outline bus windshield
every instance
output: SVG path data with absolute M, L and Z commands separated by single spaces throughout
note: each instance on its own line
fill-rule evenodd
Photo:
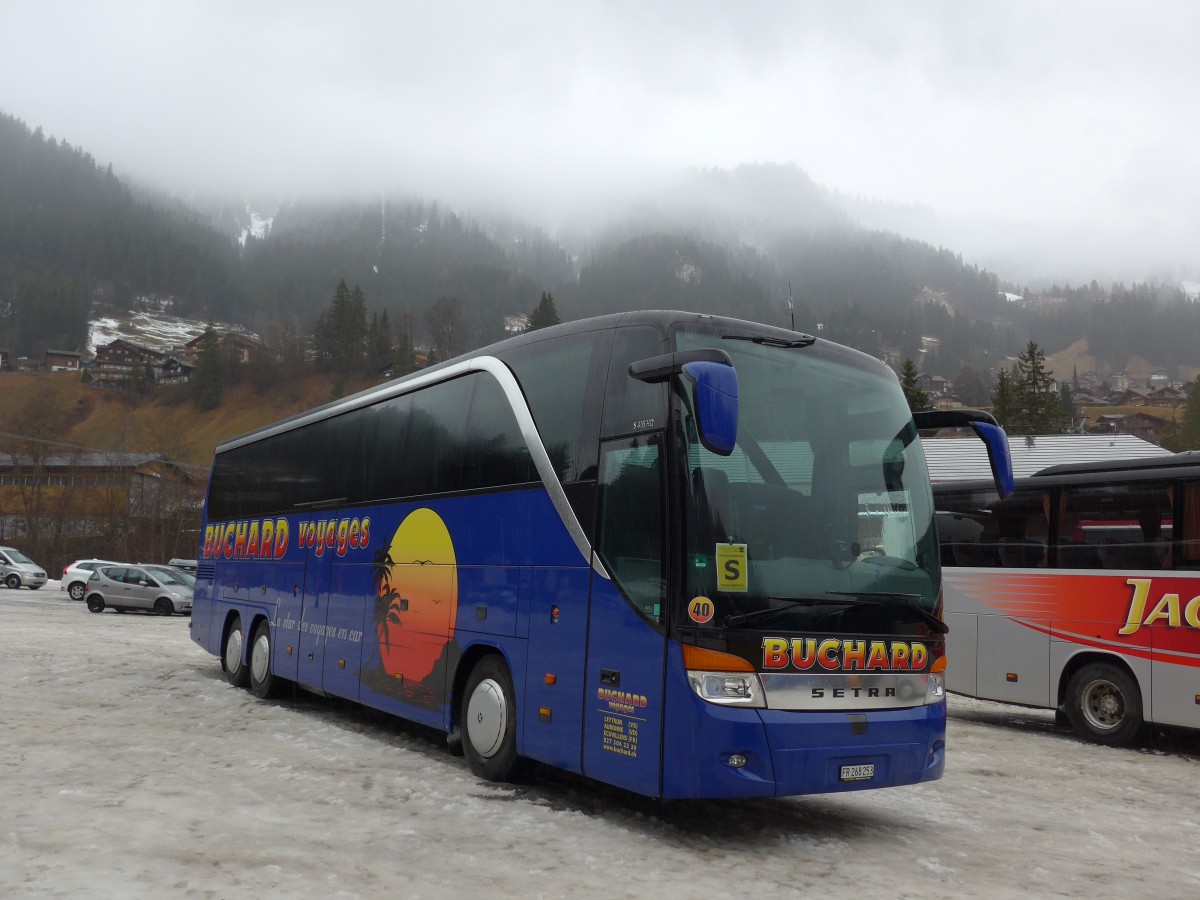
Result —
M 678 350 L 717 346 L 729 353 L 739 376 L 740 406 L 737 445 L 727 458 L 704 449 L 689 426 L 684 606 L 699 596 L 714 600 L 712 626 L 789 628 L 837 633 L 908 630 L 908 624 L 927 624 L 937 607 L 940 574 L 930 486 L 920 442 L 898 382 L 880 364 L 826 345 L 788 346 L 692 328 L 676 331 Z M 683 409 L 684 420 L 690 423 L 691 409 Z

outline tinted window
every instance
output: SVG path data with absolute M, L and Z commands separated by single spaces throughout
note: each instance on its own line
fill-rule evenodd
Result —
M 352 503 L 395 498 L 402 495 L 401 469 L 405 448 L 413 395 L 405 395 L 386 400 L 353 413 L 359 418 L 359 428 L 349 456 L 350 481 L 348 493 Z
M 400 495 L 413 496 L 459 490 L 461 484 L 466 426 L 474 377 L 468 376 L 432 386 L 414 394 L 406 444 L 413 451 L 405 453 L 400 472 Z
M 617 442 L 606 445 L 601 461 L 598 539 L 597 551 L 615 581 L 643 615 L 657 621 L 661 614 L 661 604 L 664 593 L 663 552 L 664 540 L 660 451 L 657 435 Z
M 1194 569 L 1200 567 L 1200 483 L 1193 482 L 1174 488 L 1183 492 L 1183 503 L 1180 522 L 1180 532 L 1178 544 L 1179 555 L 1175 561 L 1177 567 Z
M 547 453 L 561 481 L 568 482 L 595 476 L 594 470 L 590 471 L 595 464 L 595 431 L 586 424 L 596 416 L 593 411 L 589 417 L 589 387 L 603 378 L 603 353 L 609 332 L 599 331 L 541 341 L 512 351 L 504 357 L 519 380 Z
M 463 482 L 463 489 L 482 488 L 531 482 L 538 478 L 532 459 L 521 435 L 510 404 L 501 387 L 490 375 L 480 374 L 477 379 L 466 443 Z
M 937 526 L 943 565 L 1028 568 L 1046 566 L 1048 561 L 1050 495 L 1048 491 L 1020 488 L 1002 502 L 992 489 L 941 487 L 935 493 Z
M 629 376 L 628 369 L 630 362 L 660 355 L 665 352 L 662 337 L 656 329 L 648 326 L 620 328 L 615 333 L 605 396 L 604 416 L 601 438 L 666 426 L 667 383 L 647 384 Z
M 1130 569 L 1159 569 L 1171 567 L 1172 499 L 1167 486 L 1144 482 L 1139 483 L 1063 488 L 1059 499 L 1058 564 L 1066 568 Z

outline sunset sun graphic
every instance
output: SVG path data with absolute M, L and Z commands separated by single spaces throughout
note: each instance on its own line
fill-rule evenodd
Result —
M 454 632 L 457 609 L 457 573 L 455 549 L 449 531 L 440 516 L 430 508 L 420 508 L 409 514 L 398 527 L 386 551 L 375 558 L 377 597 L 376 627 L 382 666 L 386 675 L 404 683 L 419 682 L 429 676 Z

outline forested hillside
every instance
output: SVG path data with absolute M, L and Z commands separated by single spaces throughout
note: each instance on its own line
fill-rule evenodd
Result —
M 90 302 L 102 301 L 126 308 L 140 294 L 169 294 L 176 298 L 176 312 L 184 316 L 227 318 L 245 305 L 236 270 L 236 253 L 210 227 L 196 219 L 136 201 L 129 187 L 114 175 L 111 166 L 100 166 L 85 149 L 46 136 L 12 117 L 0 116 L 0 325 L 3 345 L 16 354 L 36 356 L 48 347 L 74 349 L 85 341 Z
M 1200 308 L 1175 287 L 1155 285 L 1061 287 L 1034 295 L 964 261 L 954 250 L 855 225 L 840 202 L 795 166 L 760 165 L 687 173 L 605 221 L 568 222 L 554 237 L 516 215 L 480 215 L 400 192 L 336 203 L 295 200 L 270 209 L 271 227 L 260 237 L 242 234 L 246 219 L 232 200 L 202 214 L 177 201 L 153 202 L 80 149 L 0 115 L 0 346 L 16 355 L 37 356 L 46 348 L 78 349 L 84 344 L 88 316 L 106 308 L 127 308 L 142 296 L 169 301 L 178 316 L 243 323 L 268 338 L 286 333 L 294 348 L 308 342 L 340 282 L 360 290 L 370 322 L 377 316 L 416 343 L 433 343 L 430 312 L 453 307 L 462 317 L 457 352 L 504 337 L 505 316 L 531 312 L 544 292 L 552 294 L 565 319 L 632 309 L 678 308 L 787 324 L 889 359 L 915 359 L 923 371 L 955 380 L 967 366 L 984 379 L 1034 339 L 1050 354 L 1084 338 L 1098 367 L 1111 373 L 1138 355 L 1174 375 L 1200 361 L 1189 337 L 1200 332 Z

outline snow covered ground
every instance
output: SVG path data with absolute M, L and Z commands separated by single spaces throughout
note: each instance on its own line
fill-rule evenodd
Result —
M 106 345 L 117 339 L 125 339 L 141 346 L 162 352 L 169 352 L 184 345 L 205 332 L 207 323 L 150 311 L 132 311 L 120 317 L 107 317 L 94 319 L 89 324 L 87 353 L 94 355 L 98 347 Z M 213 323 L 215 330 L 219 333 L 233 332 L 255 337 L 242 326 L 223 323 Z
M 104 897 L 656 897 L 856 897 L 861 898 L 1200 897 L 1200 738 L 1159 736 L 1146 750 L 1118 750 L 1084 744 L 1053 724 L 1053 714 L 951 697 L 946 778 L 934 784 L 882 791 L 771 800 L 659 804 L 543 769 L 516 788 L 480 782 L 434 733 L 334 701 L 305 696 L 264 703 L 224 682 L 218 661 L 189 641 L 187 618 L 89 613 L 51 583 L 38 592 L 0 590 L 0 895 L 7 898 Z

